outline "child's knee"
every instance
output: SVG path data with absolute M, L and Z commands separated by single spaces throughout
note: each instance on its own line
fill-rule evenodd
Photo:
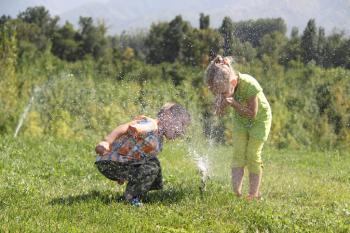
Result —
M 233 153 L 232 166 L 233 168 L 238 167 L 245 167 L 246 163 L 246 159 L 245 152 L 244 150 L 234 150 Z
M 263 166 L 262 162 L 253 161 L 249 161 L 247 165 L 247 170 L 248 168 L 249 173 L 260 174 L 262 171 Z
M 240 134 L 236 134 L 234 138 L 235 142 L 234 146 L 233 147 L 233 158 L 232 167 L 244 167 L 246 164 L 246 149 L 248 140 L 247 134 L 243 133 L 238 133 Z
M 263 165 L 260 153 L 252 153 L 248 156 L 247 157 L 247 167 L 249 171 L 249 172 L 253 173 L 258 174 L 262 171 Z
M 99 161 L 95 162 L 95 165 L 101 174 L 105 176 L 107 178 L 114 181 L 123 180 L 128 180 L 130 168 L 126 165 L 121 165 L 114 161 L 104 160 Z
M 232 168 L 243 167 L 247 166 L 246 165 L 246 159 L 245 161 L 244 157 L 234 157 L 232 163 Z

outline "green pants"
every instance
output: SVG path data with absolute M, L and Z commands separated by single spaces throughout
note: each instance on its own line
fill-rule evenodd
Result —
M 234 132 L 233 135 L 234 146 L 233 149 L 233 161 L 232 168 L 241 167 L 247 167 L 250 173 L 260 174 L 263 166 L 261 156 L 262 149 L 265 141 L 264 140 L 255 138 L 250 136 L 248 131 L 244 132 L 245 131 Z
M 153 157 L 144 161 L 140 163 L 135 163 L 125 164 L 114 161 L 105 160 L 94 162 L 99 171 L 107 178 L 115 181 L 120 180 L 126 180 L 128 183 L 125 191 L 125 195 L 130 195 L 134 197 L 139 197 L 145 195 L 148 191 L 153 190 L 160 189 L 163 187 L 162 178 L 162 173 L 160 164 L 159 160 L 155 157 Z

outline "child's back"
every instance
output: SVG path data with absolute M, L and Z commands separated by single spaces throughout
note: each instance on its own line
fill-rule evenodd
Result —
M 158 130 L 158 126 L 157 121 L 151 118 L 144 116 L 140 116 L 128 124 L 130 125 L 127 130 L 127 133 L 113 142 L 111 147 L 111 151 L 106 154 L 102 156 L 97 156 L 96 161 L 109 160 L 118 162 L 123 163 L 129 163 L 142 162 L 142 160 L 150 158 L 156 156 L 160 152 L 162 148 L 162 144 L 163 140 Z

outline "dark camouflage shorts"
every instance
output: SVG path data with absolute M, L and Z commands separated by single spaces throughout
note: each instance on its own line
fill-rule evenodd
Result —
M 136 163 L 122 164 L 115 161 L 108 161 L 106 160 L 94 162 L 99 171 L 107 178 L 115 181 L 120 180 L 126 180 L 128 183 L 125 191 L 125 195 L 129 194 L 134 197 L 144 196 L 148 191 L 153 190 L 162 189 L 163 185 L 161 168 L 159 160 L 155 157 L 143 161 L 142 163 Z

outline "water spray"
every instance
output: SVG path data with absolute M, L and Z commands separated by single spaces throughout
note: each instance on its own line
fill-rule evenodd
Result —
M 36 96 L 40 91 L 41 89 L 39 87 L 35 87 L 32 95 L 27 105 L 24 110 L 24 111 L 21 116 L 16 128 L 14 135 L 15 139 L 17 137 L 18 133 L 22 126 L 24 121 L 26 118 L 34 101 Z
M 34 103 L 35 99 L 41 91 L 45 90 L 49 88 L 52 88 L 54 83 L 57 79 L 55 77 L 51 77 L 53 78 L 50 78 L 43 84 L 39 87 L 37 86 L 35 87 L 27 105 L 26 106 L 22 114 L 15 130 L 14 137 L 16 138 L 27 116 L 30 111 L 31 108 Z M 70 73 L 63 73 L 62 77 L 66 80 L 68 79 L 68 80 L 75 76 L 74 75 Z
M 206 191 L 206 184 L 210 177 L 209 175 L 208 160 L 206 157 L 202 156 L 199 155 L 195 149 L 193 149 L 189 151 L 196 163 L 200 177 L 200 184 L 199 189 L 202 196 L 205 191 Z
M 201 181 L 199 189 L 202 195 L 206 190 L 206 184 L 208 179 L 209 179 L 207 163 L 205 162 L 203 157 L 199 157 L 199 160 L 197 161 L 197 165 L 199 169 L 199 172 L 201 177 Z

